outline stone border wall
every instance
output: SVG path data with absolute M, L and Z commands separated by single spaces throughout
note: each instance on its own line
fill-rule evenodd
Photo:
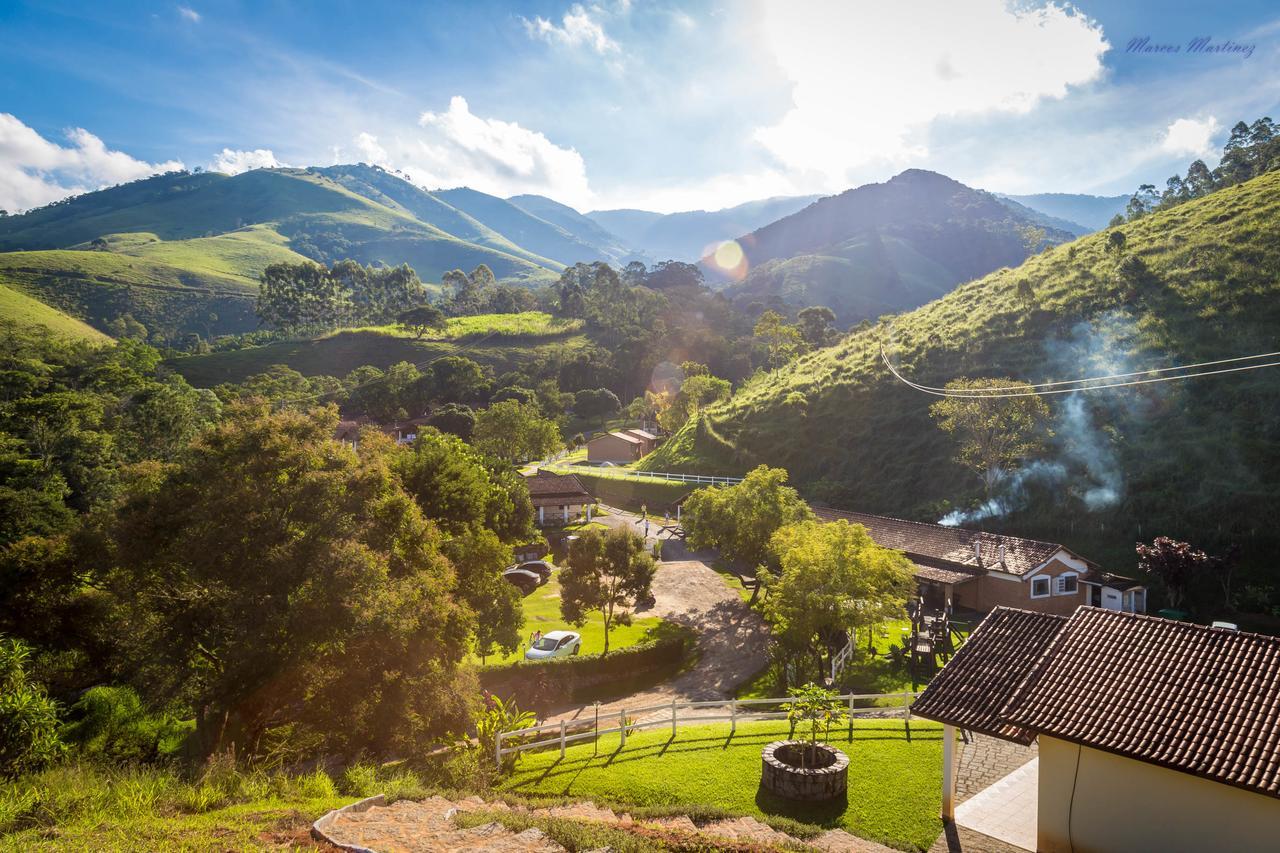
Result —
M 369 848 L 357 845 L 347 844 L 337 841 L 328 835 L 327 831 L 338 816 L 343 814 L 364 812 L 373 807 L 386 805 L 385 795 L 379 794 L 328 812 L 312 824 L 311 834 L 314 839 L 348 853 L 377 853 Z

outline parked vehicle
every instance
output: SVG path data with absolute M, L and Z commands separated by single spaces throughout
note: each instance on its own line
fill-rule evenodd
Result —
M 534 590 L 544 581 L 538 573 L 517 567 L 504 570 L 503 577 L 527 595 Z
M 575 655 L 580 652 L 581 641 L 580 636 L 577 632 L 558 630 L 546 633 L 532 643 L 525 653 L 525 660 L 540 660 Z
M 544 560 L 535 560 L 521 563 L 515 568 L 522 570 L 537 573 L 543 582 L 550 579 L 554 567 L 548 562 Z

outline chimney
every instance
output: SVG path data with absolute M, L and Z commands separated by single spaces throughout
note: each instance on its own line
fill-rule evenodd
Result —
M 1003 567 L 1006 560 L 1006 545 L 1002 540 L 998 547 L 998 563 Z
M 973 542 L 975 562 L 980 569 L 982 566 L 982 560 L 981 541 L 980 537 L 975 536 Z

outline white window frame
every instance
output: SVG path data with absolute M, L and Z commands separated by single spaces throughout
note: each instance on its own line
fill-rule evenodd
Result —
M 1049 598 L 1052 594 L 1053 585 L 1051 579 L 1045 576 L 1031 577 L 1030 597 L 1034 599 Z M 1041 594 L 1036 594 L 1036 584 L 1043 581 L 1046 586 L 1046 591 Z
M 1079 591 L 1079 575 L 1075 572 L 1065 572 L 1058 575 L 1053 579 L 1052 588 L 1054 595 L 1077 595 Z M 1065 582 L 1067 578 L 1075 579 L 1075 588 L 1069 591 L 1065 589 Z

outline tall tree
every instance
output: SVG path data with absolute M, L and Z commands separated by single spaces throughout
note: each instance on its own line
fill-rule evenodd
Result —
M 562 618 L 576 626 L 582 625 L 590 611 L 601 612 L 604 625 L 604 652 L 608 653 L 610 629 L 617 624 L 630 625 L 631 613 L 625 608 L 649 592 L 656 569 L 656 564 L 646 548 L 643 537 L 624 528 L 611 528 L 606 534 L 592 527 L 586 530 L 571 544 L 565 565 L 560 572 Z
M 776 555 L 770 548 L 771 538 L 777 530 L 789 524 L 812 519 L 814 514 L 795 489 L 786 485 L 788 475 L 785 470 L 761 465 L 747 474 L 742 483 L 727 487 L 704 488 L 693 492 L 683 504 L 682 519 L 689 545 L 695 549 L 717 548 L 724 557 L 750 569 L 763 564 L 776 568 Z
M 822 669 L 823 637 L 868 628 L 900 613 L 912 590 L 913 566 L 902 553 L 876 545 L 863 526 L 840 520 L 829 524 L 810 520 L 780 527 L 771 537 L 770 546 L 782 571 L 779 579 L 771 581 L 763 612 L 779 642 L 794 652 L 813 654 L 819 673 Z
M 477 414 L 473 435 L 473 444 L 484 453 L 507 462 L 513 463 L 543 458 L 563 446 L 559 428 L 553 421 L 543 417 L 537 405 L 507 400 L 492 405 Z
M 1042 398 L 1031 392 L 1030 385 L 1007 379 L 958 379 L 947 384 L 947 390 L 959 393 L 980 394 L 984 389 L 1013 388 L 1005 394 L 1023 394 L 1027 396 L 971 397 L 948 397 L 933 404 L 929 409 L 940 429 L 953 437 L 958 445 L 958 460 L 981 477 L 988 497 L 992 496 L 999 482 L 1024 459 L 1042 448 L 1047 429 L 1049 410 Z
M 797 326 L 787 323 L 782 315 L 774 310 L 766 310 L 757 321 L 752 334 L 765 345 L 768 355 L 768 366 L 776 369 L 804 351 L 805 343 L 801 331 Z
M 113 636 L 118 637 L 120 672 L 159 705 L 182 700 L 196 708 L 198 741 L 207 754 L 234 746 L 239 753 L 257 753 L 270 729 L 292 724 L 337 753 L 402 749 L 465 724 L 469 690 L 457 669 L 476 627 L 469 609 L 457 600 L 455 569 L 441 551 L 442 539 L 388 466 L 390 440 L 369 433 L 356 453 L 330 439 L 337 423 L 336 409 L 271 414 L 265 404 L 237 403 L 171 472 L 142 488 L 77 543 L 78 557 L 113 600 Z

